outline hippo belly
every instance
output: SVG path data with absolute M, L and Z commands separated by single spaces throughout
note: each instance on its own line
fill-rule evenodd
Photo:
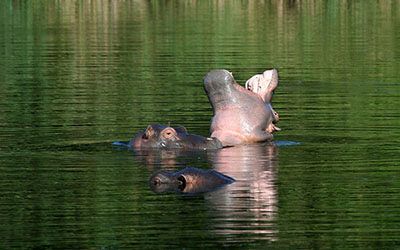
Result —
M 267 131 L 268 125 L 272 123 L 272 115 L 271 111 L 266 109 L 264 105 L 257 108 L 253 108 L 252 111 L 242 107 L 228 107 L 222 110 L 216 110 L 214 117 L 212 118 L 211 129 L 211 137 L 218 138 L 224 146 L 230 146 L 272 140 L 273 136 Z M 263 116 L 266 119 L 262 119 Z

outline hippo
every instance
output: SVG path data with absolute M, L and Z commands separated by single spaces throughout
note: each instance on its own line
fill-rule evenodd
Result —
M 255 93 L 259 94 L 265 103 L 269 103 L 272 101 L 272 97 L 275 89 L 277 88 L 278 84 L 278 72 L 275 68 L 270 70 L 266 70 L 261 74 L 257 74 L 248 79 L 245 84 L 245 88 Z
M 267 109 L 271 109 L 274 117 L 274 123 L 277 123 L 279 120 L 279 114 L 273 109 L 271 104 L 274 91 L 278 85 L 278 70 L 274 69 L 264 71 L 262 74 L 257 74 L 248 79 L 245 84 L 245 88 L 253 92 L 258 94 L 263 100 L 265 104 Z M 277 131 L 281 130 L 273 124 L 271 128 L 269 128 L 272 132 Z
M 147 127 L 145 131 L 142 131 L 136 134 L 134 138 L 129 142 L 129 146 L 135 149 L 186 149 L 203 150 L 214 149 L 218 149 L 223 147 L 222 143 L 216 138 L 210 138 L 188 133 L 185 127 L 181 126 L 175 127 L 167 126 L 159 124 L 152 124 Z
M 279 115 L 273 109 L 270 102 L 274 91 L 277 86 L 277 71 L 259 77 L 260 81 L 250 78 L 245 88 L 237 84 L 232 74 L 229 71 L 222 69 L 210 71 L 204 78 L 204 88 L 213 109 L 213 116 L 210 129 L 211 137 L 217 138 L 221 142 L 224 147 L 258 142 L 269 141 L 273 139 L 272 133 L 280 129 L 273 124 L 279 121 Z
M 152 190 L 157 193 L 172 192 L 191 194 L 209 192 L 228 184 L 235 182 L 236 181 L 232 178 L 214 170 L 205 170 L 192 167 L 187 167 L 179 171 L 174 172 L 168 171 L 161 171 L 157 172 L 150 177 L 149 183 Z

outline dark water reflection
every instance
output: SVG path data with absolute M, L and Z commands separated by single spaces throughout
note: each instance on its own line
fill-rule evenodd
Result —
M 239 1 L 32 1 L 4 0 L 0 5 L 0 248 L 189 248 L 193 247 L 294 248 L 358 248 L 395 249 L 399 247 L 400 230 L 399 183 L 400 108 L 400 1 L 390 1 Z M 271 67 L 279 68 L 280 84 L 274 96 L 274 107 L 280 114 L 282 131 L 276 135 L 276 141 L 297 141 L 300 145 L 254 145 L 207 152 L 184 154 L 180 152 L 136 152 L 112 149 L 111 142 L 130 139 L 135 132 L 153 123 L 183 125 L 192 133 L 208 136 L 212 111 L 202 87 L 202 78 L 210 69 L 223 68 L 230 70 L 241 84 L 251 76 Z M 214 192 L 191 197 L 174 194 L 156 195 L 148 188 L 148 177 L 159 169 L 179 170 L 186 166 L 217 170 L 238 180 L 234 183 Z

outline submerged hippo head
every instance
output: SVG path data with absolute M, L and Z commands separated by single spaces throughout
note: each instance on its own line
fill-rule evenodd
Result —
M 149 183 L 152 190 L 157 193 L 169 192 L 188 193 L 192 194 L 197 193 L 209 192 L 223 186 L 234 182 L 235 180 L 232 178 L 214 170 L 205 170 L 192 167 L 188 167 L 176 172 L 164 171 L 160 171 L 154 174 L 150 178 Z
M 161 193 L 165 192 L 172 191 L 178 192 L 183 190 L 184 189 L 186 185 L 186 181 L 184 177 L 185 176 L 174 174 L 176 173 L 165 171 L 159 171 L 151 176 L 149 182 L 150 186 L 153 191 L 157 193 Z
M 146 130 L 138 133 L 130 142 L 130 146 L 137 149 L 149 149 L 151 148 L 158 149 L 215 149 L 222 148 L 222 144 L 218 139 L 214 138 L 207 138 L 202 136 L 191 134 L 187 132 L 186 128 L 182 127 L 173 127 L 157 124 L 153 124 L 148 126 Z

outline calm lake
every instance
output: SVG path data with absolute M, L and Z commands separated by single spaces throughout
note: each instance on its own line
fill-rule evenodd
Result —
M 104 1 L 44 1 L 2 0 L 0 6 L 0 249 L 30 248 L 95 249 L 150 248 L 213 248 L 217 247 L 291 249 L 397 249 L 400 244 L 400 1 L 295 1 L 213 1 L 209 0 L 177 1 Z M 223 68 L 233 72 L 235 78 L 241 85 L 253 75 L 271 67 L 279 70 L 280 82 L 273 99 L 273 104 L 281 119 L 278 125 L 282 130 L 274 135 L 279 146 L 260 144 L 235 147 L 214 151 L 188 153 L 172 151 L 136 152 L 112 147 L 112 141 L 127 141 L 138 131 L 153 123 L 183 125 L 192 133 L 208 136 L 212 109 L 203 88 L 203 77 L 209 70 Z M 179 170 L 187 166 L 216 170 L 234 178 L 236 182 L 214 191 L 195 195 L 172 193 L 155 194 L 148 185 L 149 178 L 157 169 Z M 288 146 L 285 141 L 301 143 Z

